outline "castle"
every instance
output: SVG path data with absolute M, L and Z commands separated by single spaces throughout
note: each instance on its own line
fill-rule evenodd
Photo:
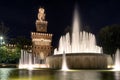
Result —
M 45 63 L 45 60 L 47 56 L 51 54 L 52 48 L 51 44 L 52 40 L 52 38 L 53 34 L 47 33 L 47 27 L 48 23 L 45 19 L 45 12 L 44 8 L 39 8 L 38 15 L 38 20 L 36 20 L 36 32 L 31 32 L 32 44 L 33 48 L 32 46 L 32 51 L 33 55 L 38 57 L 40 59 L 40 63 Z

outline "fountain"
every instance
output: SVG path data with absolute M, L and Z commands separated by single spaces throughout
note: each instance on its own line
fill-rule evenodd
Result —
M 61 70 L 65 71 L 69 70 L 67 66 L 66 59 L 66 55 L 64 51 L 63 56 L 63 57 L 62 61 L 63 59 L 62 64 L 62 69 Z
M 95 36 L 91 33 L 80 30 L 80 24 L 79 17 L 77 9 L 75 9 L 73 23 L 72 35 L 69 34 L 71 33 L 66 33 L 66 35 L 62 36 L 61 37 L 59 41 L 59 46 L 57 50 L 57 47 L 54 51 L 54 55 L 47 58 L 47 60 L 49 64 L 50 68 L 60 68 L 60 67 L 62 64 L 62 54 L 65 55 L 63 54 L 65 51 L 67 63 L 69 68 L 71 69 L 76 68 L 76 69 L 83 68 L 107 68 L 107 58 L 105 54 L 102 54 L 102 48 L 96 45 L 96 41 Z
M 39 59 L 31 54 L 31 53 L 26 52 L 28 51 L 22 50 L 21 51 L 21 57 L 19 61 L 19 69 L 30 69 L 30 70 L 34 68 L 47 68 L 47 65 L 45 64 L 40 64 Z
M 20 69 L 23 68 L 33 69 L 33 65 L 36 63 L 33 63 L 32 58 L 32 54 L 28 53 L 27 51 L 21 50 L 21 57 L 19 61 L 19 67 Z
M 79 17 L 77 9 L 75 9 L 73 24 L 72 39 L 69 38 L 71 37 L 69 33 L 68 33 L 64 36 L 61 37 L 59 42 L 59 46 L 58 50 L 56 49 L 55 48 L 54 55 L 61 54 L 63 54 L 64 50 L 65 52 L 66 53 L 102 53 L 101 50 L 102 52 L 102 48 L 96 45 L 96 43 L 95 36 L 91 33 L 90 33 L 83 31 L 84 32 L 80 31 L 79 27 L 80 27 L 79 21 Z
M 115 64 L 114 69 L 116 70 L 120 70 L 120 50 L 118 49 L 116 50 L 115 59 Z

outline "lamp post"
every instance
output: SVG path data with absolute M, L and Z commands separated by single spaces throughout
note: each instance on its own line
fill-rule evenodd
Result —
M 3 37 L 4 36 L 0 36 L 0 45 L 6 44 L 5 43 Z

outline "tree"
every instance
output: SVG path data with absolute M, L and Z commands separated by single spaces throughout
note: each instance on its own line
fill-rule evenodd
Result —
M 6 49 L 8 48 L 6 46 L 2 46 L 1 48 L 0 46 L 0 63 L 4 63 L 7 64 L 5 63 L 10 64 L 15 64 L 19 62 L 20 52 L 20 50 L 19 52 L 17 48 L 15 48 L 14 52 L 12 52 Z
M 107 26 L 101 29 L 98 35 L 98 39 L 99 45 L 101 45 L 103 48 L 104 53 L 108 54 L 112 54 L 110 55 L 114 54 L 117 48 L 120 48 L 120 25 L 114 24 L 116 25 Z

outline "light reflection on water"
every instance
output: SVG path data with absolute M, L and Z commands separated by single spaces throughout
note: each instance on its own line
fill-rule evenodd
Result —
M 13 69 L 11 68 L 0 68 L 0 80 L 5 80 L 9 79 L 9 76 Z
M 29 70 L 21 69 L 21 70 L 13 68 L 0 68 L 0 80 L 120 80 L 120 71 L 104 71 L 98 70 L 100 71 L 92 70 L 86 70 L 76 71 L 78 70 L 74 71 L 64 71 L 48 70 Z
M 120 80 L 120 72 L 116 71 L 114 74 L 115 76 L 115 80 Z
M 27 80 L 32 80 L 32 70 L 27 70 L 29 71 L 23 70 L 19 70 L 19 79 L 26 79 L 27 77 Z
M 84 71 L 80 72 L 76 71 L 78 72 L 62 72 L 56 73 L 56 77 L 55 75 L 56 79 L 54 80 L 100 80 L 101 75 L 100 74 L 100 73 L 92 71 L 88 72 L 89 71 Z

